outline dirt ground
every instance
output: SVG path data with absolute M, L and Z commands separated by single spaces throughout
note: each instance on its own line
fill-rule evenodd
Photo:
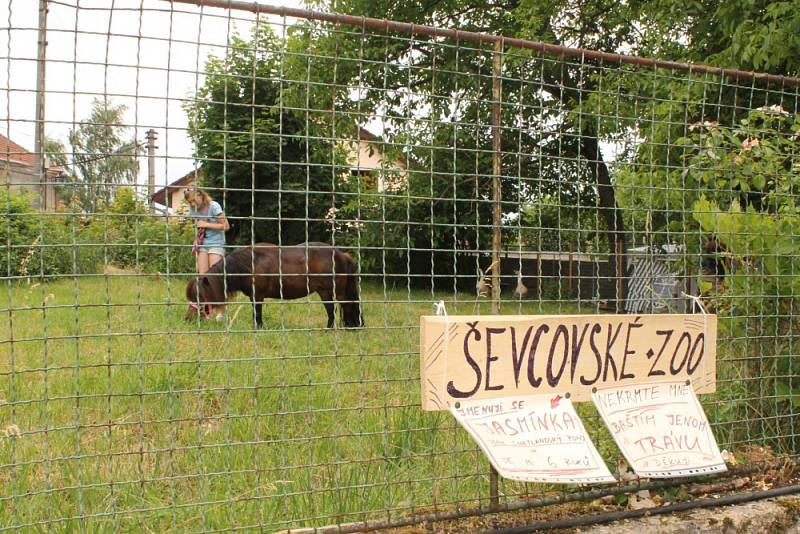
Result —
M 723 534 L 777 534 L 781 533 L 800 534 L 800 496 L 795 495 L 787 497 L 757 501 L 724 507 L 696 510 L 667 515 L 647 517 L 629 521 L 621 521 L 563 532 L 579 532 L 591 534 L 641 534 L 646 533 L 669 534 L 692 534 L 696 533 Z
M 401 528 L 387 529 L 372 532 L 387 534 L 450 534 L 473 533 L 498 529 L 520 527 L 541 522 L 585 516 L 599 516 L 613 512 L 638 509 L 653 509 L 675 503 L 762 491 L 800 483 L 800 468 L 788 458 L 780 458 L 760 446 L 737 452 L 727 476 L 707 481 L 690 481 L 677 487 L 655 490 L 647 490 L 600 498 L 590 502 L 574 502 L 448 521 L 428 522 Z M 549 532 L 606 534 L 631 533 L 720 533 L 725 534 L 742 533 L 775 534 L 784 532 L 800 534 L 800 494 L 724 507 L 718 507 L 643 517 L 639 519 L 568 529 L 549 530 Z
M 790 458 L 777 456 L 764 447 L 754 446 L 727 456 L 729 472 L 720 478 L 701 477 L 670 486 L 663 485 L 658 488 L 642 489 L 605 496 L 591 501 L 577 501 L 444 521 L 428 521 L 408 526 L 368 531 L 375 534 L 455 534 L 480 533 L 513 528 L 523 532 L 537 532 L 535 526 L 553 533 L 628 534 L 689 534 L 699 533 L 722 534 L 800 534 L 800 493 L 732 505 L 679 511 L 654 515 L 654 511 L 664 507 L 734 495 L 746 495 L 800 484 L 800 467 Z M 292 530 L 292 534 L 330 534 L 356 531 L 363 524 L 322 526 L 315 528 Z M 605 515 L 635 510 L 642 514 L 639 518 L 603 523 Z M 554 528 L 553 522 L 568 520 L 588 519 L 583 526 L 571 528 Z M 563 494 L 543 495 L 537 492 L 536 497 L 558 497 Z M 435 510 L 419 510 L 417 515 L 424 515 Z M 440 507 L 437 512 L 447 512 Z

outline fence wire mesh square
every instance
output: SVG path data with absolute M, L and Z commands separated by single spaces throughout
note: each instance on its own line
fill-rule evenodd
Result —
M 495 499 L 487 461 L 448 413 L 420 410 L 419 318 L 443 300 L 449 314 L 695 313 L 690 294 L 719 316 L 717 392 L 701 398 L 721 448 L 736 452 L 756 446 L 797 458 L 800 367 L 796 358 L 800 282 L 798 81 L 668 64 L 656 65 L 464 33 L 256 10 L 252 1 L 228 8 L 155 1 L 49 1 L 45 18 L 36 2 L 11 0 L 2 14 L 0 224 L 4 268 L 0 346 L 0 531 L 56 530 L 205 532 L 256 528 L 271 531 L 329 525 L 401 524 L 409 518 L 567 500 L 580 489 L 500 480 Z M 284 294 L 256 309 L 245 295 L 256 285 L 247 275 L 260 258 L 213 262 L 255 242 L 319 253 L 336 278 L 294 276 L 291 254 L 271 259 L 270 289 Z M 605 461 L 614 466 L 620 454 L 591 405 L 579 410 Z M 223 308 L 224 294 L 193 308 L 207 266 L 235 294 Z M 209 225 L 198 255 L 193 253 L 198 219 Z M 198 201 L 198 187 L 218 205 Z

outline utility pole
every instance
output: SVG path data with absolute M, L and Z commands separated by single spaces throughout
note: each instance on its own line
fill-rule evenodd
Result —
M 147 202 L 151 212 L 155 212 L 155 207 L 153 199 L 155 184 L 155 151 L 157 147 L 155 143 L 157 135 L 154 129 L 150 129 L 146 131 L 146 135 L 148 160 L 148 198 Z
M 46 0 L 39 0 L 39 9 L 38 47 L 37 64 L 35 130 L 35 144 L 34 151 L 36 159 L 35 169 L 40 185 L 40 209 L 45 211 L 48 207 L 48 192 L 44 151 L 45 123 L 45 95 L 46 53 L 47 42 L 46 37 L 47 15 L 48 9 Z

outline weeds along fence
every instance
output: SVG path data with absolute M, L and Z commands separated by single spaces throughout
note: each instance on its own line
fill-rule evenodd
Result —
M 344 531 L 556 503 L 623 491 L 525 484 L 495 479 L 478 448 L 447 414 L 419 409 L 418 319 L 442 299 L 449 313 L 517 313 L 692 312 L 682 293 L 697 295 L 720 316 L 717 392 L 702 398 L 720 446 L 744 458 L 752 447 L 797 458 L 800 369 L 796 360 L 800 285 L 798 198 L 798 85 L 794 79 L 654 61 L 422 26 L 262 6 L 250 2 L 66 1 L 11 1 L 2 14 L 2 180 L 0 234 L 5 262 L 0 372 L 0 530 L 167 530 L 188 532 L 259 528 L 270 531 L 336 524 Z M 327 315 L 318 297 L 266 301 L 262 328 L 255 328 L 252 306 L 240 294 L 216 320 L 186 319 L 186 284 L 195 279 L 194 224 L 186 218 L 185 189 L 201 186 L 220 204 L 229 222 L 226 251 L 260 241 L 284 245 L 321 240 L 353 256 L 364 327 L 326 329 Z M 611 466 L 621 456 L 591 406 L 579 408 L 602 455 Z

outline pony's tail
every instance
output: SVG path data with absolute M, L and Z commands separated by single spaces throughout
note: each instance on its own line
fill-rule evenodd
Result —
M 356 328 L 364 326 L 363 319 L 360 308 L 357 268 L 354 260 L 349 254 L 343 253 L 347 276 L 345 288 L 345 295 L 346 301 L 341 303 L 344 326 L 350 328 Z

